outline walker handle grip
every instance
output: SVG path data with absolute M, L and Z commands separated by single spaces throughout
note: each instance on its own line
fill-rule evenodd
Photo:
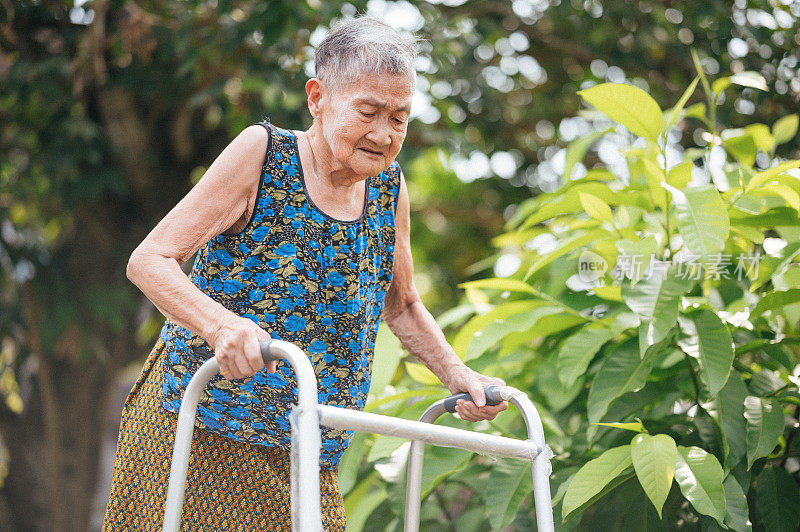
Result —
M 281 355 L 277 353 L 272 352 L 271 345 L 275 340 L 274 338 L 269 340 L 260 342 L 260 345 L 262 357 L 265 364 L 272 361 L 279 361 L 282 359 Z
M 458 400 L 472 401 L 473 400 L 471 396 L 468 392 L 464 392 L 452 395 L 444 400 L 444 408 L 451 413 L 455 413 L 455 408 Z M 494 406 L 502 402 L 503 400 L 497 392 L 499 391 L 499 387 L 494 385 L 489 385 L 484 387 L 484 391 L 486 399 L 486 404 L 489 406 Z

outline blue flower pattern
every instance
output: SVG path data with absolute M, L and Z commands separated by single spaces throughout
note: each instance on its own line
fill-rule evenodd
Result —
M 294 133 L 262 121 L 270 134 L 255 211 L 250 222 L 240 234 L 220 234 L 199 249 L 190 277 L 196 286 L 226 308 L 259 324 L 275 339 L 287 340 L 300 346 L 310 357 L 318 379 L 319 402 L 348 408 L 363 409 L 368 394 L 375 340 L 385 296 L 392 279 L 395 236 L 395 213 L 400 181 L 400 167 L 395 161 L 385 172 L 367 179 L 365 215 L 355 221 L 341 222 L 324 214 L 307 198 Z M 217 375 L 206 389 L 198 410 L 196 425 L 236 440 L 290 449 L 289 414 L 297 399 L 296 378 L 290 366 L 281 360 L 274 375 L 261 371 L 252 377 L 232 382 Z M 190 377 L 213 352 L 204 339 L 167 319 L 160 335 L 166 345 L 163 407 L 176 413 Z M 322 427 L 321 463 L 336 466 L 348 445 L 352 432 Z

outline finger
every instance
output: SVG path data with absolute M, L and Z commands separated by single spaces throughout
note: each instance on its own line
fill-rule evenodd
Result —
M 254 335 L 246 341 L 245 350 L 245 354 L 247 361 L 252 373 L 253 375 L 264 367 L 264 363 L 261 354 L 260 343 L 257 336 Z
M 232 357 L 231 369 L 236 379 L 240 379 L 250 375 L 250 368 L 246 357 L 244 354 L 243 345 L 240 343 L 238 351 Z
M 275 373 L 276 371 L 276 361 L 271 361 L 266 364 L 266 371 L 270 373 Z
M 226 366 L 224 366 L 220 365 L 220 374 L 227 380 L 232 380 L 233 378 L 230 369 Z
M 470 387 L 469 392 L 472 398 L 472 401 L 476 406 L 481 407 L 486 404 L 485 395 L 482 385 L 479 383 L 473 383 Z
M 456 406 L 456 411 L 459 415 L 460 418 L 466 421 L 473 422 L 479 420 L 463 406 Z

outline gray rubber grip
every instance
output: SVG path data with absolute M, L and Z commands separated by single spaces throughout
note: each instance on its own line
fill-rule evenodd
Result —
M 466 392 L 455 394 L 449 397 L 444 400 L 444 407 L 449 413 L 454 413 L 457 401 L 463 399 L 467 401 L 471 401 L 473 400 L 470 394 Z M 486 404 L 490 406 L 496 405 L 502 402 L 502 400 L 496 393 L 498 387 L 494 385 L 489 385 L 484 388 L 484 392 L 486 397 Z
M 265 364 L 272 361 L 278 361 L 283 358 L 279 355 L 272 352 L 271 345 L 275 340 L 271 339 L 269 340 L 260 342 L 260 345 L 262 357 Z

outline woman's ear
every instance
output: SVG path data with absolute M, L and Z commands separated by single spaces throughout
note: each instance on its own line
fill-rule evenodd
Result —
M 309 110 L 312 118 L 316 119 L 319 118 L 321 111 L 320 107 L 323 100 L 321 83 L 319 79 L 315 78 L 311 78 L 306 82 L 305 87 L 308 97 L 307 101 Z

